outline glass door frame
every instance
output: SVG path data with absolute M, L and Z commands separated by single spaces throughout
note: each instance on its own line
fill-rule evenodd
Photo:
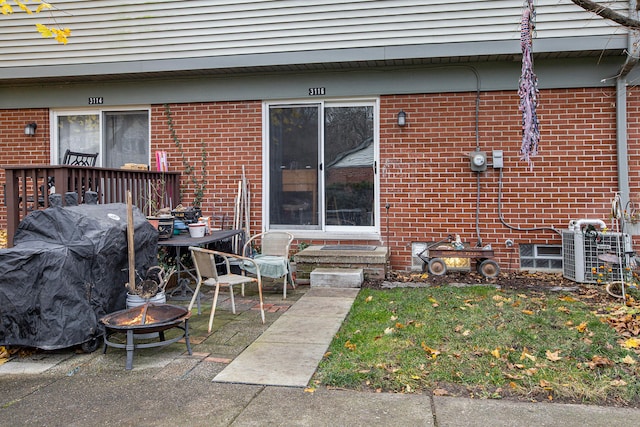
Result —
M 369 239 L 379 238 L 381 228 L 380 196 L 379 139 L 380 135 L 379 98 L 366 97 L 368 98 L 287 100 L 277 101 L 263 101 L 263 162 L 262 185 L 263 190 L 262 209 L 262 220 L 264 229 L 286 229 L 293 232 L 296 236 L 311 238 L 315 237 L 324 238 L 354 238 L 362 237 Z M 270 107 L 278 107 L 315 106 L 319 107 L 319 132 L 320 138 L 318 173 L 318 209 L 320 217 L 320 225 L 318 229 L 296 228 L 295 224 L 286 226 L 280 225 L 273 226 L 270 221 L 269 212 L 269 203 L 271 192 L 269 180 L 270 160 L 270 138 L 269 131 Z M 325 115 L 324 111 L 326 106 L 331 107 L 366 106 L 373 106 L 374 126 L 374 162 L 372 166 L 374 170 L 374 197 L 373 204 L 374 226 L 326 225 L 324 150 L 324 127 Z

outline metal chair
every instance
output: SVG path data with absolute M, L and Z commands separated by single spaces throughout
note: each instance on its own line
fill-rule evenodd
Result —
M 256 235 L 251 238 L 245 243 L 242 253 L 244 255 L 250 254 L 252 247 L 256 241 L 260 240 L 260 247 L 257 254 L 252 257 L 253 263 L 259 266 L 262 277 L 279 278 L 284 277 L 283 284 L 283 299 L 286 299 L 287 287 L 287 282 L 290 281 L 293 288 L 295 289 L 295 284 L 291 276 L 289 264 L 289 258 L 290 246 L 294 236 L 290 233 L 283 231 L 268 231 Z M 256 274 L 251 263 L 243 263 L 243 270 Z
M 64 155 L 62 164 L 67 165 L 95 167 L 99 153 L 90 153 L 74 152 L 67 149 Z
M 262 293 L 262 281 L 259 266 L 255 265 L 256 273 L 256 277 L 250 277 L 243 275 L 231 273 L 230 259 L 248 263 L 254 262 L 250 258 L 202 248 L 189 246 L 196 271 L 197 283 L 188 310 L 192 310 L 194 303 L 202 285 L 215 286 L 215 289 L 210 317 L 208 327 L 208 332 L 211 333 L 220 287 L 225 286 L 229 288 L 233 314 L 236 314 L 233 287 L 235 285 L 242 285 L 243 289 L 245 283 L 249 283 L 256 282 L 258 287 L 261 318 L 263 325 L 265 322 L 265 318 Z M 226 272 L 222 274 L 217 273 L 216 258 L 222 259 L 222 264 L 223 268 Z

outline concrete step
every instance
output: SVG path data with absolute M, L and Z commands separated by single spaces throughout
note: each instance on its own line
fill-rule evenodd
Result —
M 315 268 L 310 275 L 310 287 L 317 287 L 350 288 L 360 288 L 364 280 L 363 268 Z

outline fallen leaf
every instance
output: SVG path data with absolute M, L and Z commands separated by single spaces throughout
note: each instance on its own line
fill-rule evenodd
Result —
M 433 390 L 433 395 L 436 396 L 446 396 L 449 394 L 447 390 L 439 388 Z
M 304 389 L 304 392 L 307 393 L 313 393 L 315 392 L 315 388 L 308 387 Z
M 610 367 L 614 365 L 614 363 L 609 359 L 605 357 L 599 356 L 595 355 L 597 356 L 593 356 L 591 361 L 590 362 L 586 362 L 586 364 L 589 368 L 594 369 L 600 367 Z
M 628 383 L 621 379 L 615 379 L 617 380 L 612 380 L 610 383 L 611 386 L 616 387 L 622 387 L 628 385 L 626 384 Z
M 569 314 L 570 312 L 571 311 L 567 308 L 563 306 L 557 308 L 557 311 L 562 312 L 566 314 Z
M 368 296 L 365 300 L 365 302 L 369 302 L 372 301 L 373 297 L 374 296 L 369 295 L 371 296 Z
M 577 300 L 571 296 L 567 295 L 557 298 L 562 301 L 569 302 L 576 302 Z
M 583 322 L 576 326 L 576 330 L 581 333 L 585 332 L 585 331 L 587 328 L 587 323 L 585 322 Z
M 559 356 L 559 350 L 554 352 L 552 352 L 549 350 L 547 350 L 545 354 L 547 359 L 548 360 L 553 361 L 557 361 L 562 359 L 563 358 Z
M 500 350 L 501 349 L 497 348 L 492 351 L 491 350 L 491 354 L 496 358 L 499 359 L 500 357 Z
M 628 348 L 639 348 L 640 346 L 640 339 L 636 338 L 630 338 L 623 342 L 623 347 Z
M 441 352 L 437 350 L 429 347 L 423 342 L 422 341 L 421 346 L 423 350 L 431 355 L 431 357 L 435 359 L 440 353 Z
M 549 381 L 542 379 L 539 382 L 540 386 L 546 389 L 551 389 L 551 383 Z
M 637 363 L 635 359 L 632 356 L 628 355 L 621 360 L 622 362 L 623 363 L 629 365 L 633 365 Z
M 529 360 L 535 361 L 536 359 L 536 357 L 528 353 L 528 349 L 525 347 L 522 352 L 520 358 L 520 360 L 524 360 L 526 358 L 531 359 Z
M 534 313 L 533 311 L 529 310 L 522 310 L 522 313 L 528 315 L 533 315 Z
M 395 330 L 395 329 L 391 327 L 387 327 L 386 329 L 385 327 L 384 334 L 387 335 L 392 334 Z
M 344 347 L 352 351 L 356 349 L 356 344 L 351 343 L 350 340 L 347 340 L 345 343 Z

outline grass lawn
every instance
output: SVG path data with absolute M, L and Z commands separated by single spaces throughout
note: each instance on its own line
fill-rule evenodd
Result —
M 384 290 L 362 289 L 342 327 L 331 344 L 312 381 L 317 385 L 360 390 L 499 398 L 542 400 L 610 405 L 640 406 L 640 361 L 638 336 L 613 327 L 617 321 L 640 324 L 640 306 L 626 307 L 618 300 L 596 306 L 569 293 L 511 290 L 504 291 L 487 286 L 452 287 L 437 286 Z

